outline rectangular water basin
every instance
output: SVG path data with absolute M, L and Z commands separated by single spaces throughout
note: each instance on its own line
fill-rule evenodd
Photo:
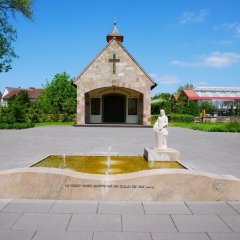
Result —
M 45 167 L 52 168 L 69 169 L 74 171 L 87 173 L 94 174 L 121 174 L 142 171 L 142 170 L 161 169 L 187 169 L 183 165 L 178 162 L 174 161 L 164 161 L 150 162 L 145 160 L 143 156 L 110 156 L 112 157 L 104 156 L 88 156 L 56 155 L 50 155 L 32 166 L 30 167 Z

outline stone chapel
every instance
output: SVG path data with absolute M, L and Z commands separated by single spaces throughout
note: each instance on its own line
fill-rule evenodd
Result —
M 124 38 L 117 29 L 115 21 L 112 32 L 106 36 L 107 44 L 104 48 L 92 61 L 77 77 L 74 83 L 77 87 L 77 125 L 92 124 L 130 124 L 151 125 L 151 90 L 157 85 L 153 80 L 137 62 L 122 44 Z

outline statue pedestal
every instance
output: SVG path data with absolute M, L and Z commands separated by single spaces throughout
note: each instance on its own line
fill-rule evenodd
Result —
M 146 160 L 151 161 L 179 161 L 180 159 L 180 152 L 172 148 L 163 149 L 151 148 L 144 148 L 144 156 Z

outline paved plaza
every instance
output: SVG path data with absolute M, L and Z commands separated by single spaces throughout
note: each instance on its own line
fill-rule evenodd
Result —
M 120 128 L 86 127 L 58 126 L 60 127 L 40 127 L 22 130 L 0 130 L 0 170 L 3 170 L 27 166 L 32 163 L 37 161 L 50 154 L 72 154 L 76 155 L 83 154 L 102 154 L 107 152 L 110 145 L 113 152 L 122 155 L 143 155 L 143 149 L 146 147 L 151 147 L 155 145 L 155 140 L 152 128 Z M 168 146 L 177 149 L 181 155 L 181 161 L 188 166 L 196 170 L 205 171 L 218 174 L 233 175 L 240 178 L 240 133 L 211 133 L 179 128 L 169 128 Z
M 137 201 L 115 202 L 82 201 L 26 200 L 0 200 L 0 240 L 88 240 L 194 240 L 240 240 L 240 202 L 143 202 Z
M 178 202 L 152 202 L 130 201 L 75 201 L 53 200 L 0 200 L 0 240 L 93 240 L 233 240 L 240 240 L 240 202 L 236 201 L 228 202 L 221 201 L 215 202 L 200 202 L 196 201 Z M 154 137 L 152 129 L 146 128 L 91 128 L 59 127 L 41 127 L 25 130 L 0 130 L 0 169 L 2 170 L 27 166 L 49 154 L 103 154 L 108 151 L 110 145 L 114 154 L 129 155 L 142 155 L 144 147 L 154 146 Z M 168 145 L 180 151 L 182 162 L 194 169 L 213 173 L 233 175 L 240 178 L 240 133 L 209 133 L 177 128 L 169 128 Z

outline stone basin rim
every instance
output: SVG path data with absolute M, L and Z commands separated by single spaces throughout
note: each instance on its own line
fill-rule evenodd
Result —
M 71 170 L 65 169 L 61 169 L 42 167 L 33 167 L 29 168 L 25 167 L 26 168 L 19 168 L 11 169 L 0 171 L 0 175 L 19 173 L 41 173 L 61 175 L 68 177 L 72 177 L 81 179 L 96 180 L 117 180 L 134 179 L 134 178 L 157 175 L 191 175 L 207 177 L 218 179 L 240 181 L 240 179 L 232 175 L 222 175 L 214 173 L 211 173 L 203 171 L 199 171 L 188 169 L 159 169 L 145 170 L 136 172 L 121 174 L 108 175 L 96 174 L 92 174 L 80 172 L 76 172 Z

